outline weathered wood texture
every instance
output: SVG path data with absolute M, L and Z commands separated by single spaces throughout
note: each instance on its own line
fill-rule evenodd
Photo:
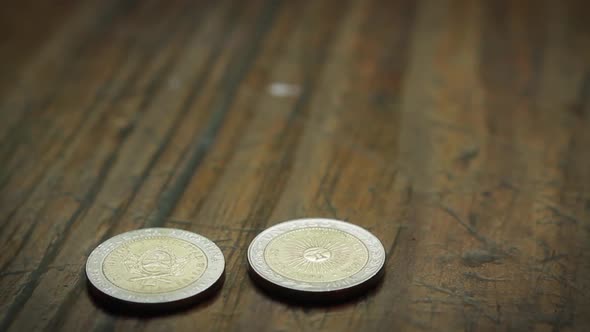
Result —
M 25 1 L 6 2 L 1 13 L 0 64 L 0 161 L 0 245 L 0 331 L 50 330 L 87 331 L 251 330 L 256 331 L 530 330 L 590 331 L 590 6 L 587 1 L 391 1 L 387 0 L 265 1 Z M 150 226 L 178 227 L 211 237 L 222 249 L 227 261 L 225 286 L 212 300 L 173 316 L 136 318 L 103 311 L 90 300 L 83 270 L 87 256 L 96 245 L 119 232 Z M 283 220 L 320 215 L 347 220 L 368 228 L 382 240 L 389 254 L 384 281 L 378 290 L 366 298 L 338 306 L 302 307 L 279 302 L 259 292 L 247 275 L 246 248 L 260 230 Z

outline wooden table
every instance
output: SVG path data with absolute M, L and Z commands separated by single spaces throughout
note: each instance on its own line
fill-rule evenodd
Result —
M 588 1 L 397 1 L 383 0 L 361 1 L 44 1 L 28 0 L 3 4 L 0 48 L 1 172 L 0 330 L 127 331 L 227 331 L 348 331 L 493 330 L 590 331 L 590 7 Z M 90 299 L 84 269 L 87 256 L 99 243 L 120 232 L 152 226 L 182 228 L 205 235 L 221 246 L 227 260 L 225 285 L 212 299 L 176 315 L 139 317 L 102 309 Z M 381 239 L 388 254 L 384 282 L 368 296 L 342 305 L 304 306 L 281 302 L 260 292 L 247 275 L 246 248 L 257 232 L 281 221 L 313 216 L 343 219 L 367 228 Z

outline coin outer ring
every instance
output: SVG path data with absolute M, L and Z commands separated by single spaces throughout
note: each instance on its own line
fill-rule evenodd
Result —
M 177 229 L 165 228 L 147 228 L 123 233 L 113 237 L 99 245 L 90 255 L 87 261 L 86 268 L 86 273 L 89 280 L 97 289 L 106 294 L 117 299 L 130 302 L 141 303 L 164 303 L 177 301 L 194 296 L 204 291 L 213 285 L 221 276 L 225 268 L 225 262 L 223 254 L 214 242 L 200 235 L 187 231 Z M 126 242 L 156 236 L 170 237 L 186 241 L 200 248 L 204 253 L 207 258 L 207 267 L 202 276 L 191 284 L 181 289 L 170 292 L 158 294 L 146 294 L 138 293 L 123 289 L 117 286 L 108 280 L 104 274 L 102 266 L 105 259 L 110 252 Z
M 357 286 L 369 280 L 378 274 L 385 264 L 385 250 L 378 238 L 363 228 L 350 223 L 332 219 L 313 218 L 309 219 L 300 219 L 283 222 L 273 226 L 265 230 L 256 237 L 251 243 L 248 250 L 248 260 L 251 267 L 258 275 L 267 281 L 288 289 L 300 291 L 313 292 L 326 292 L 343 290 Z M 355 274 L 340 280 L 328 282 L 306 282 L 285 277 L 272 270 L 264 258 L 265 249 L 274 238 L 280 235 L 290 231 L 315 227 L 329 228 L 343 231 L 352 235 L 359 239 L 366 247 L 369 253 L 368 261 L 364 267 L 360 271 Z

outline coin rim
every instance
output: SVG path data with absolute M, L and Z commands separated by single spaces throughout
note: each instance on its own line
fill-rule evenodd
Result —
M 115 236 L 105 241 L 92 251 L 87 260 L 86 267 L 86 276 L 95 288 L 108 295 L 120 300 L 137 303 L 164 303 L 182 300 L 199 294 L 210 288 L 223 274 L 225 267 L 225 260 L 222 251 L 214 242 L 196 233 L 179 229 L 169 228 L 147 228 L 126 232 Z M 186 241 L 200 248 L 207 258 L 207 267 L 199 279 L 187 286 L 174 291 L 157 294 L 148 294 L 135 292 L 121 288 L 106 278 L 103 271 L 103 263 L 108 254 L 125 242 L 153 236 L 161 236 L 174 238 Z
M 288 289 L 300 291 L 313 292 L 328 292 L 348 289 L 362 284 L 370 280 L 380 272 L 385 263 L 385 250 L 383 245 L 377 237 L 362 227 L 343 221 L 333 219 L 321 218 L 303 218 L 282 222 L 268 228 L 256 236 L 249 245 L 247 256 L 250 266 L 258 276 L 269 282 Z M 360 271 L 352 275 L 340 280 L 327 282 L 306 282 L 285 277 L 272 270 L 264 258 L 264 252 L 269 243 L 276 237 L 290 231 L 306 228 L 317 228 L 315 227 L 331 228 L 346 232 L 357 238 L 364 244 L 368 251 L 369 255 L 368 261 Z

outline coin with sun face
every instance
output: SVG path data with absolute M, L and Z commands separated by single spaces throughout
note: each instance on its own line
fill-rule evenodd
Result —
M 252 242 L 248 251 L 248 260 L 253 271 L 262 278 L 276 285 L 295 290 L 318 292 L 334 291 L 349 288 L 363 283 L 376 276 L 383 266 L 385 261 L 385 251 L 380 241 L 373 235 L 361 227 L 346 222 L 329 219 L 301 219 L 282 223 L 269 228 L 257 236 Z

